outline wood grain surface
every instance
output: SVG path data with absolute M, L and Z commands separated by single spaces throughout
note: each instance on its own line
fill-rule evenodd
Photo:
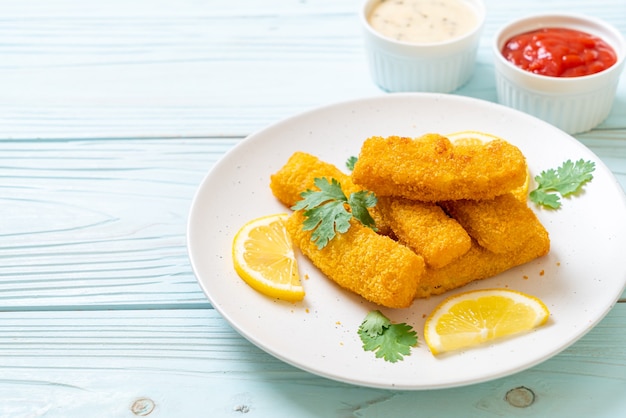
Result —
M 361 0 L 157 0 L 111 0 L 103 3 L 74 0 L 3 0 L 0 4 L 0 311 L 0 417 L 372 417 L 488 417 L 511 416 L 554 417 L 618 417 L 626 414 L 626 294 L 599 325 L 561 354 L 519 374 L 476 385 L 436 391 L 406 392 L 355 387 L 312 375 L 279 361 L 238 335 L 210 305 L 193 275 L 187 255 L 185 231 L 189 209 L 197 187 L 216 161 L 251 133 L 294 114 L 328 103 L 384 94 L 369 80 L 356 12 Z M 598 16 L 626 33 L 626 4 L 623 0 L 485 1 L 488 16 L 473 79 L 454 94 L 496 101 L 490 39 L 498 28 L 514 17 L 537 12 L 566 11 Z M 610 117 L 595 130 L 575 136 L 605 162 L 626 190 L 626 78 L 623 73 Z

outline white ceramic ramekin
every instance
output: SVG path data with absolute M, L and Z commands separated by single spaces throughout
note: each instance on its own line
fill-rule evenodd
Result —
M 612 26 L 598 19 L 572 14 L 544 14 L 524 17 L 507 24 L 496 33 L 493 44 L 493 50 L 498 101 L 502 104 L 522 111 L 544 120 L 570 134 L 585 132 L 599 125 L 610 113 L 620 76 L 624 66 L 626 51 L 626 42 L 622 34 Z M 588 33 L 599 37 L 613 47 L 617 55 L 617 62 L 606 70 L 592 75 L 576 77 L 554 77 L 534 74 L 519 68 L 505 59 L 501 52 L 506 41 L 516 35 L 541 28 L 568 28 Z
M 414 44 L 395 40 L 384 36 L 375 31 L 368 23 L 368 16 L 380 0 L 366 0 L 363 4 L 360 11 L 360 17 L 363 28 L 365 45 L 371 75 L 375 83 L 382 89 L 388 92 L 433 92 L 448 93 L 457 89 L 467 82 L 472 75 L 474 69 L 477 49 L 484 24 L 485 16 L 485 8 L 482 0 L 463 0 L 476 11 L 478 24 L 471 32 L 463 36 L 448 41 L 426 44 Z

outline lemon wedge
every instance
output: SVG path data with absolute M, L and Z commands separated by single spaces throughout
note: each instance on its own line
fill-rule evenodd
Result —
M 232 249 L 232 256 L 235 270 L 246 283 L 259 292 L 268 296 L 292 302 L 301 301 L 304 297 L 305 293 L 301 283 L 292 242 L 285 225 L 288 214 L 274 214 L 249 221 L 238 231 L 233 240 Z
M 486 289 L 466 292 L 451 296 L 438 305 L 426 320 L 424 332 L 425 341 L 434 355 L 464 348 L 469 348 L 492 340 L 532 330 L 546 323 L 549 316 L 549 310 L 542 301 L 535 297 L 521 292 L 505 289 Z
M 461 131 L 446 135 L 446 136 L 454 145 L 478 145 L 495 140 L 503 140 L 503 139 L 488 133 L 477 131 Z M 512 194 L 521 201 L 526 201 L 530 184 L 530 173 L 527 166 L 527 173 L 524 183 L 517 188 L 511 191 Z
M 502 140 L 502 138 L 496 136 L 491 134 L 479 131 L 474 131 L 469 130 L 465 131 L 461 131 L 446 135 L 447 138 L 456 145 L 479 145 L 490 141 L 497 140 Z

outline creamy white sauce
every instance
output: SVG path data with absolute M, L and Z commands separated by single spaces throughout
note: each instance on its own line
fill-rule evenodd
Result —
M 470 5 L 461 0 L 381 0 L 379 4 L 374 7 L 368 19 L 372 28 L 384 36 L 401 41 L 420 44 L 441 42 L 462 36 L 470 32 L 478 23 L 478 17 Z

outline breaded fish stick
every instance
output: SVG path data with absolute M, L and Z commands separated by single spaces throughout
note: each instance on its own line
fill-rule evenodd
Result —
M 311 231 L 303 231 L 302 224 L 305 218 L 301 211 L 296 211 L 287 220 L 287 229 L 294 243 L 312 262 L 320 271 L 339 285 L 360 295 L 367 300 L 389 308 L 406 308 L 412 303 L 420 278 L 424 272 L 425 265 L 422 257 L 388 237 L 380 235 L 352 219 L 348 232 L 335 236 L 321 251 L 311 239 Z
M 549 253 L 550 243 L 547 233 L 534 236 L 522 245 L 518 250 L 506 253 L 497 254 L 483 248 L 473 241 L 471 249 L 466 254 L 455 261 L 440 269 L 427 268 L 426 272 L 420 281 L 416 294 L 416 298 L 424 298 L 442 293 L 465 285 L 473 281 L 483 279 L 494 276 L 516 266 L 521 265 Z
M 354 185 L 349 175 L 345 174 L 335 166 L 325 162 L 310 154 L 302 152 L 295 152 L 281 169 L 270 177 L 270 187 L 275 197 L 288 207 L 295 205 L 301 198 L 300 194 L 308 189 L 314 188 L 314 178 L 326 178 L 330 181 L 333 177 L 341 184 L 343 192 L 347 194 L 362 190 L 362 188 Z
M 476 201 L 472 200 L 463 200 L 440 202 L 441 206 L 458 222 L 479 245 L 494 253 L 505 253 L 515 251 L 527 243 L 530 238 L 546 234 L 545 229 L 527 203 L 521 201 L 512 194 L 508 193 L 489 200 Z
M 295 152 L 281 169 L 270 177 L 270 187 L 275 197 L 285 205 L 290 208 L 303 198 L 299 194 L 309 189 L 316 189 L 314 182 L 315 178 L 325 178 L 330 181 L 334 177 L 341 185 L 342 190 L 348 197 L 351 193 L 363 190 L 362 188 L 354 184 L 350 176 L 344 173 L 335 166 L 325 162 L 310 154 L 302 152 Z M 370 214 L 374 220 L 379 233 L 385 235 L 390 233 L 390 229 L 385 224 L 385 223 L 375 207 L 369 210 Z
M 464 254 L 471 248 L 471 240 L 469 235 L 457 221 L 451 218 L 436 203 L 414 201 L 402 198 L 392 197 L 379 197 L 377 206 L 385 221 L 390 227 L 400 242 L 404 244 L 423 257 L 427 265 L 434 268 L 441 268 Z
M 526 178 L 526 161 L 521 151 L 516 147 L 503 140 L 495 140 L 481 144 L 454 145 L 446 138 L 437 134 L 428 134 L 416 139 L 394 136 L 386 138 L 378 137 L 371 137 L 364 142 L 352 174 L 352 179 L 354 183 L 380 196 L 399 196 L 418 201 L 434 201 L 468 199 L 478 200 L 491 198 L 508 192 L 523 184 Z

